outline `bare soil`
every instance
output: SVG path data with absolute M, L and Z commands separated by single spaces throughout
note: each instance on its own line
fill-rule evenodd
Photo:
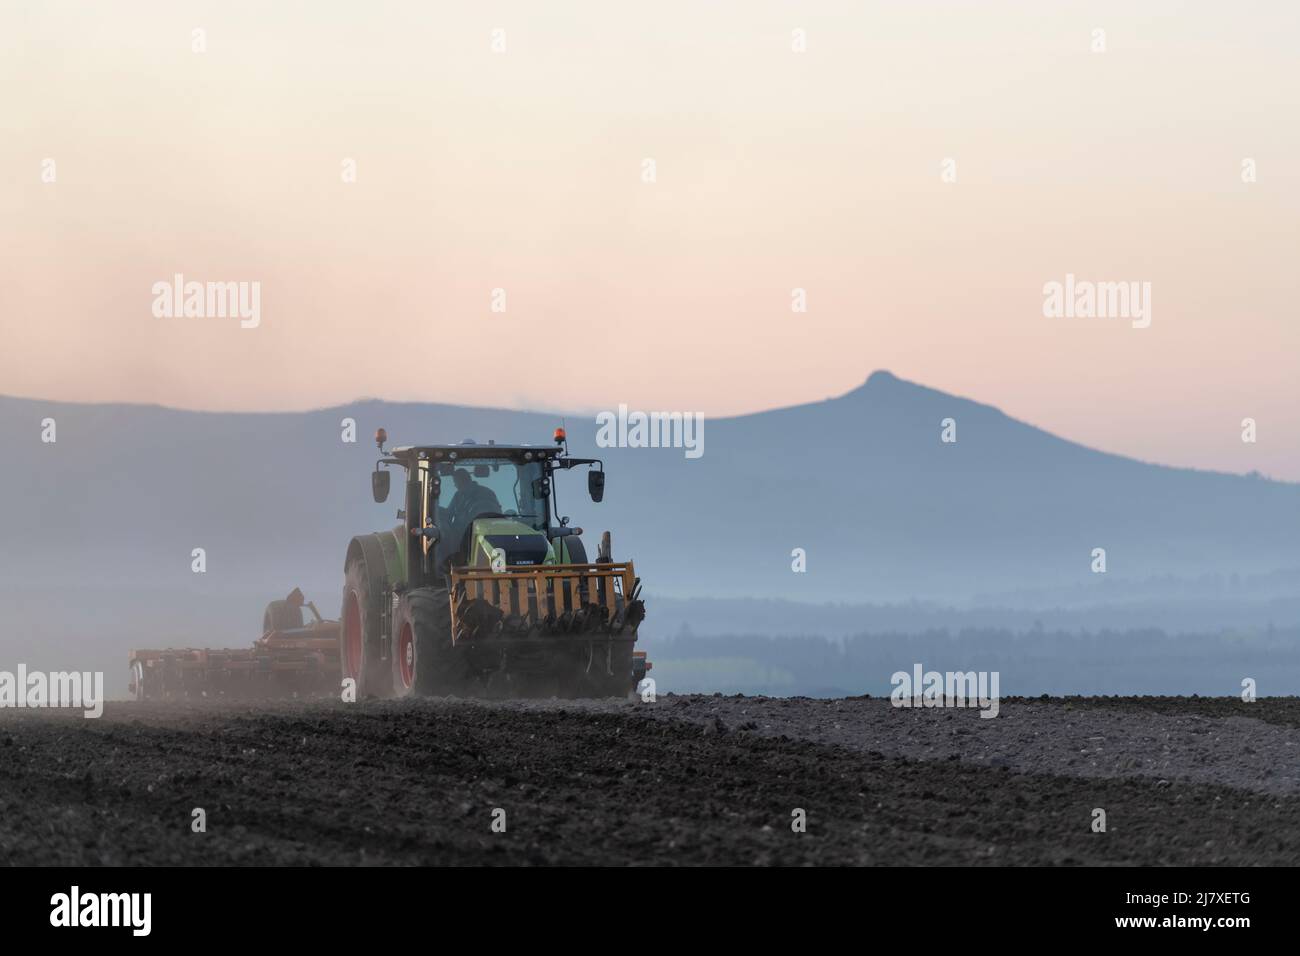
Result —
M 657 702 L 486 702 L 447 700 L 276 703 L 262 706 L 110 704 L 98 721 L 62 712 L 0 712 L 0 860 L 14 864 L 1300 864 L 1300 793 L 1294 770 L 1300 743 L 1295 700 L 1260 700 L 1244 713 L 1200 699 L 1004 701 L 999 718 L 982 721 L 975 711 L 894 709 L 885 701 L 662 696 Z M 1092 833 L 1093 808 L 1106 811 L 1107 832 Z M 792 812 L 806 811 L 807 833 L 792 832 Z M 193 809 L 206 812 L 206 833 L 192 832 Z M 496 809 L 504 810 L 505 832 L 492 831 Z

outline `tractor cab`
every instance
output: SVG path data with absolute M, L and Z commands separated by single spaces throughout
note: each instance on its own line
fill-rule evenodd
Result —
M 587 561 L 577 528 L 569 528 L 567 517 L 560 517 L 553 479 L 555 472 L 581 465 L 600 468 L 589 472 L 588 488 L 594 502 L 603 498 L 603 464 L 598 460 L 567 457 L 563 430 L 558 430 L 555 446 L 480 444 L 471 440 L 445 445 L 400 446 L 384 453 L 385 432 L 376 435 L 380 451 L 388 456 L 379 460 L 373 480 L 376 502 L 387 498 L 388 473 L 380 469 L 396 463 L 406 469 L 406 507 L 400 513 L 411 543 L 408 580 L 436 583 L 453 567 L 494 569 L 551 565 Z

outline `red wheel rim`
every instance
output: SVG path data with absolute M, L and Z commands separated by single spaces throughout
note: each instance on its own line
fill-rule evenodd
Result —
M 344 633 L 346 660 L 348 672 L 347 676 L 355 679 L 359 677 L 362 657 L 362 635 L 360 607 L 354 591 L 347 595 L 344 618 Z
M 413 633 L 410 623 L 405 623 L 400 633 L 397 651 L 401 679 L 404 687 L 408 687 L 412 685 L 415 667 Z

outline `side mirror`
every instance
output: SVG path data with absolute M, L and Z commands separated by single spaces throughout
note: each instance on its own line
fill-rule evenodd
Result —
M 600 503 L 603 499 L 605 484 L 605 474 L 602 469 L 601 471 L 588 471 L 588 489 L 592 502 Z
M 390 472 L 386 470 L 377 470 L 372 473 L 372 492 L 375 503 L 383 503 L 388 499 L 390 488 Z

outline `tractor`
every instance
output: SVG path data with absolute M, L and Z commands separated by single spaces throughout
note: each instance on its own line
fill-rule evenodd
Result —
M 375 435 L 380 456 L 371 477 L 374 502 L 388 501 L 393 470 L 401 468 L 402 500 L 395 529 L 352 537 L 346 552 L 338 644 L 342 678 L 354 680 L 357 693 L 385 698 L 416 695 L 605 697 L 629 695 L 649 667 L 644 654 L 633 649 L 645 610 L 632 561 L 614 561 L 607 531 L 594 560 L 589 559 L 580 529 L 561 516 L 557 492 L 560 474 L 581 466 L 587 468 L 587 491 L 594 504 L 604 499 L 605 474 L 602 460 L 570 457 L 562 427 L 551 445 L 475 443 L 386 447 L 387 432 L 380 428 Z

